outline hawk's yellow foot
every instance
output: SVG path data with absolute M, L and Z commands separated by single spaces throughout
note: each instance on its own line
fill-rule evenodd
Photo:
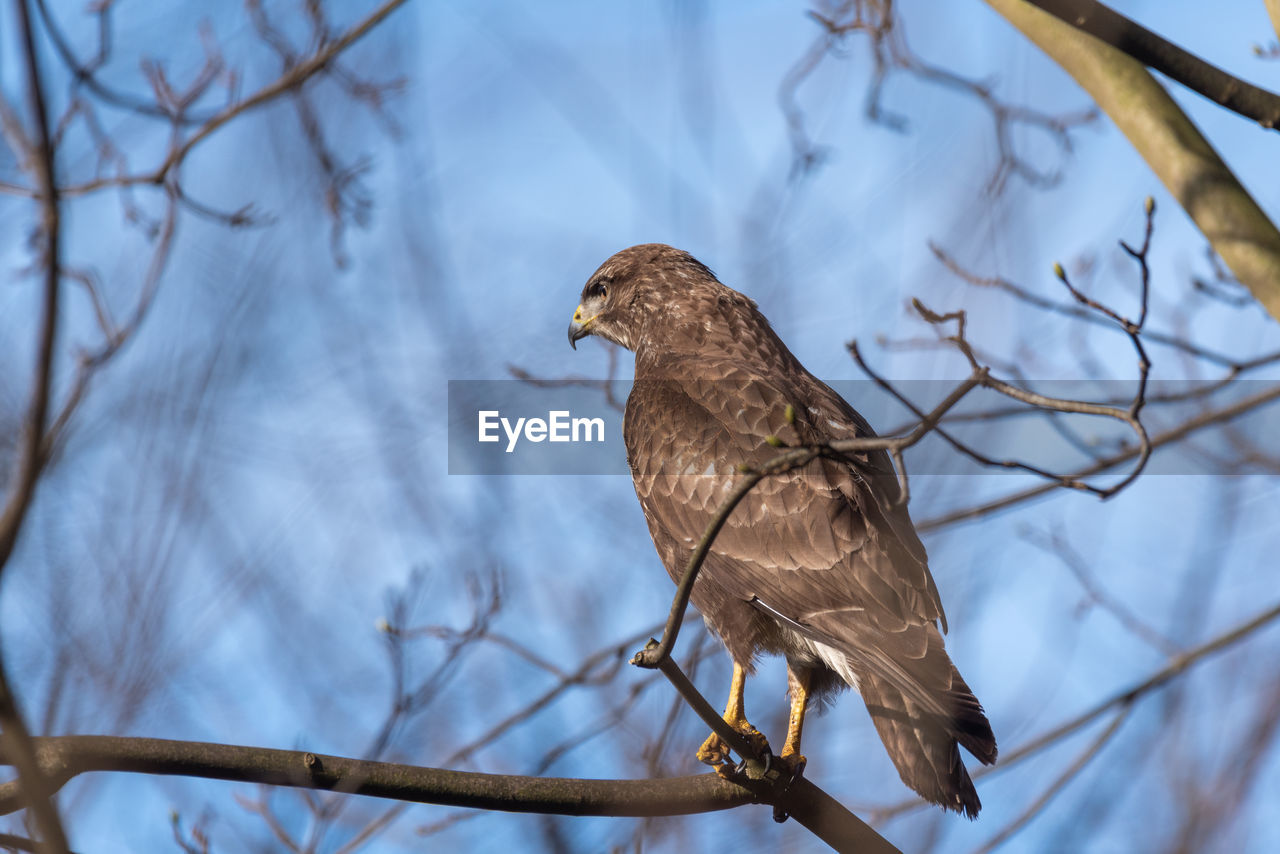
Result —
M 729 747 L 718 734 L 712 732 L 698 749 L 695 755 L 699 762 L 713 766 L 725 765 L 729 763 Z
M 799 752 L 805 715 L 809 698 L 812 674 L 811 670 L 794 668 L 789 662 L 787 669 L 790 697 L 791 701 L 787 735 L 781 754 L 776 758 L 796 777 L 802 772 L 808 760 Z
M 774 757 L 774 767 L 781 767 L 792 777 L 799 777 L 803 772 L 807 764 L 807 758 L 803 755 L 798 753 L 786 754 L 785 753 Z
M 731 748 L 717 733 L 712 732 L 699 748 L 695 756 L 700 762 L 714 766 L 724 766 L 733 764 L 730 758 Z M 726 717 L 726 721 L 748 741 L 757 754 L 770 750 L 767 738 L 746 720 L 734 721 Z
M 769 749 L 766 737 L 755 728 L 745 717 L 744 701 L 745 669 L 735 661 L 729 697 L 723 716 L 726 723 L 742 735 L 758 754 Z M 712 766 L 722 766 L 730 763 L 731 747 L 714 731 L 703 743 L 695 754 L 699 761 Z

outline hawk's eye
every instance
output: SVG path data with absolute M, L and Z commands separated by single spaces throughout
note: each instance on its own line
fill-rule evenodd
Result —
M 595 282 L 590 289 L 590 295 L 593 297 L 597 297 L 603 300 L 607 298 L 607 288 L 605 284 L 601 282 Z

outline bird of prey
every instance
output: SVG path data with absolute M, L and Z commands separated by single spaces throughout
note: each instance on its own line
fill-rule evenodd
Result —
M 710 629 L 723 640 L 735 665 L 724 720 L 757 743 L 764 740 L 744 716 L 744 681 L 759 653 L 785 655 L 791 704 L 787 737 L 779 758 L 799 772 L 805 763 L 799 747 L 806 708 L 849 685 L 861 694 L 880 737 L 903 781 L 927 800 L 974 818 L 981 805 L 957 746 L 986 764 L 996 761 L 997 746 L 984 710 L 944 650 L 945 614 L 921 544 L 900 494 L 892 462 L 883 450 L 814 459 L 801 469 L 765 478 L 744 498 L 725 522 L 696 580 L 691 598 Z M 775 444 L 812 445 L 875 435 L 865 420 L 841 397 L 807 371 L 779 338 L 751 299 L 720 283 L 709 269 L 686 252 L 659 243 L 626 248 L 604 262 L 586 283 L 568 333 L 571 344 L 594 334 L 635 352 L 635 381 L 624 411 L 624 439 L 635 488 L 661 561 L 677 583 L 708 523 L 741 476 L 739 465 L 758 466 L 779 453 Z M 697 754 L 712 766 L 727 763 L 727 746 L 713 732 Z

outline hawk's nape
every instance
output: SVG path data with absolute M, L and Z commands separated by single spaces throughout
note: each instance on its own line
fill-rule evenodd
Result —
M 729 651 L 736 666 L 724 719 L 748 735 L 756 736 L 743 711 L 743 685 L 756 654 L 767 652 L 786 656 L 792 707 L 782 759 L 800 768 L 805 760 L 798 751 L 808 703 L 849 685 L 860 692 L 886 749 L 904 782 L 930 801 L 974 818 L 981 804 L 958 750 L 960 746 L 988 765 L 996 760 L 996 742 L 981 706 L 943 649 L 946 620 L 925 552 L 903 504 L 892 463 L 883 451 L 858 454 L 841 461 L 819 458 L 801 469 L 765 478 L 751 490 L 725 522 L 694 586 L 691 599 Z M 568 331 L 571 344 L 588 335 L 597 335 L 636 352 L 635 381 L 624 416 L 624 435 L 633 481 L 658 552 L 672 579 L 679 580 L 691 550 L 736 482 L 740 465 L 758 466 L 778 453 L 768 441 L 776 436 L 789 444 L 818 444 L 875 434 L 861 416 L 796 360 L 749 298 L 725 286 L 690 254 L 659 243 L 627 248 L 609 259 L 589 278 Z M 727 749 L 713 734 L 697 753 L 712 764 L 727 762 Z

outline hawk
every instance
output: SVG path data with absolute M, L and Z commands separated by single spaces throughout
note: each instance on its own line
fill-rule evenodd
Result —
M 724 719 L 758 744 L 763 738 L 744 716 L 744 682 L 761 652 L 786 657 L 791 707 L 782 760 L 798 771 L 804 766 L 800 743 L 806 709 L 848 686 L 859 691 L 901 780 L 929 801 L 974 818 L 981 804 L 958 750 L 961 745 L 982 763 L 995 762 L 997 746 L 984 710 L 944 650 L 945 616 L 925 551 L 900 496 L 895 470 L 886 452 L 874 451 L 833 459 L 821 457 L 796 470 L 763 479 L 737 506 L 718 535 L 692 590 L 692 602 L 733 658 L 733 676 Z M 758 466 L 778 454 L 775 444 L 813 445 L 875 434 L 851 405 L 802 367 L 749 298 L 726 286 L 690 254 L 660 243 L 625 249 L 607 260 L 587 281 L 568 333 L 571 344 L 594 334 L 635 352 L 635 381 L 624 411 L 624 438 L 634 485 L 660 558 L 677 583 L 697 542 L 739 476 L 739 465 Z M 698 751 L 698 759 L 717 766 L 727 763 L 727 746 L 713 733 Z

